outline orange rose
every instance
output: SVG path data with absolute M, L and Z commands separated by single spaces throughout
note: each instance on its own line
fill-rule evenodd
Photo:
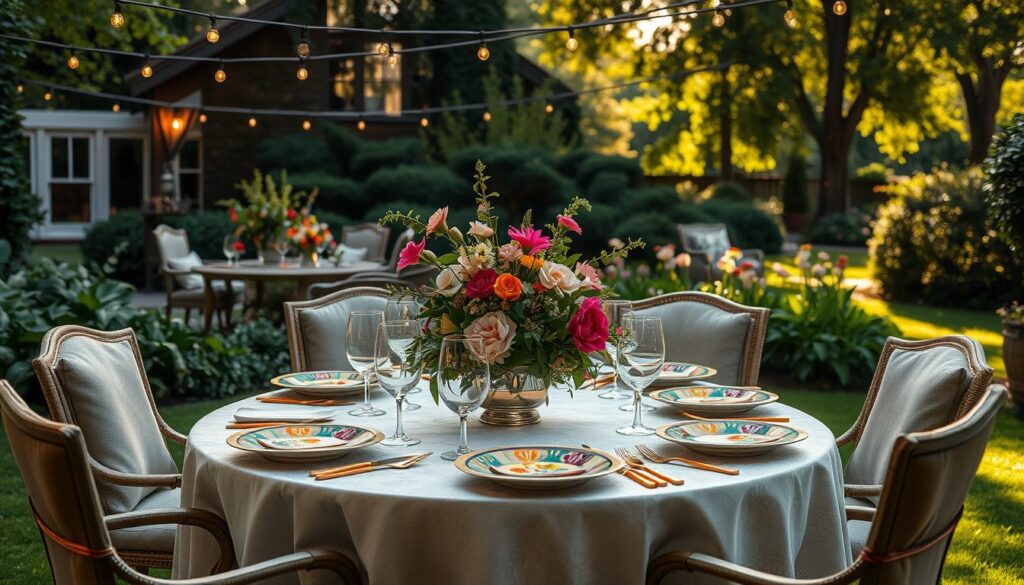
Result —
M 529 255 L 525 255 L 519 258 L 520 264 L 527 268 L 532 269 L 538 269 L 543 266 L 544 262 L 543 260 L 534 256 Z
M 500 298 L 505 300 L 514 301 L 519 299 L 522 293 L 522 283 L 515 275 L 505 273 L 498 276 L 494 284 L 494 290 L 496 295 Z

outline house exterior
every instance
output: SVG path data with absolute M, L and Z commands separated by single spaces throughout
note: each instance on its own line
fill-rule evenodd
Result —
M 375 54 L 367 57 L 307 61 L 308 79 L 301 82 L 296 75 L 298 59 L 293 62 L 235 63 L 225 66 L 226 81 L 215 80 L 216 62 L 153 61 L 153 76 L 144 79 L 136 70 L 124 78 L 129 95 L 174 103 L 175 109 L 118 105 L 118 111 L 72 110 L 24 110 L 24 134 L 30 162 L 32 189 L 39 194 L 46 217 L 33 233 L 36 240 L 80 240 L 88 227 L 123 209 L 151 209 L 155 197 L 165 195 L 191 202 L 193 210 L 212 207 L 217 200 L 231 196 L 238 180 L 251 176 L 256 146 L 262 139 L 303 131 L 301 118 L 278 116 L 258 117 L 252 127 L 247 114 L 206 112 L 203 108 L 212 106 L 313 111 L 384 112 L 361 117 L 334 121 L 371 140 L 418 135 L 420 116 L 403 113 L 408 109 L 433 105 L 431 97 L 437 90 L 422 59 L 399 57 L 398 67 L 386 67 L 385 56 Z M 217 58 L 295 55 L 300 33 L 296 29 L 234 21 L 220 23 L 220 41 L 213 45 L 201 35 L 180 49 L 177 54 Z M 307 38 L 316 54 L 342 53 L 373 50 L 380 38 L 312 30 Z M 515 69 L 527 94 L 544 84 L 559 92 L 568 90 L 528 59 L 516 54 Z M 286 0 L 267 0 L 249 10 L 245 16 L 270 21 L 286 20 L 297 3 Z M 325 1 L 313 5 L 314 21 L 334 25 Z M 317 119 L 312 118 L 311 132 L 316 132 Z M 396 51 L 402 49 L 397 41 L 392 41 Z

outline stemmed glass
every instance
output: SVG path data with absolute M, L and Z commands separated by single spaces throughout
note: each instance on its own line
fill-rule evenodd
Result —
M 396 446 L 408 446 L 420 443 L 419 439 L 408 437 L 404 431 L 402 419 L 403 403 L 409 390 L 416 386 L 422 374 L 422 366 L 420 362 L 412 363 L 410 348 L 421 333 L 418 321 L 412 320 L 393 320 L 380 323 L 377 334 L 374 370 L 378 381 L 384 390 L 396 399 L 396 412 L 397 418 L 396 429 L 393 435 L 381 441 L 381 445 Z
M 288 264 L 287 261 L 287 256 L 290 246 L 288 239 L 282 237 L 274 241 L 273 246 L 274 250 L 278 253 L 280 258 L 279 265 L 282 268 L 287 268 Z
M 623 339 L 619 346 L 618 358 L 616 362 L 616 369 L 627 385 L 634 390 L 633 405 L 633 424 L 616 430 L 619 434 L 635 436 L 640 435 L 650 435 L 656 433 L 655 429 L 642 425 L 641 392 L 659 376 L 665 361 L 665 345 L 661 317 L 643 316 L 634 314 L 622 318 Z
M 485 359 L 483 338 L 479 336 L 451 335 L 442 339 L 437 376 L 439 396 L 448 408 L 460 416 L 460 443 L 456 450 L 446 452 L 441 455 L 442 459 L 451 461 L 470 451 L 468 444 L 468 427 L 467 418 L 470 413 L 481 405 L 490 389 L 490 377 L 489 366 Z
M 237 265 L 242 252 L 238 250 L 237 245 L 240 241 L 237 235 L 230 234 L 225 236 L 223 240 L 222 251 L 226 257 L 229 266 Z
M 607 399 L 623 400 L 631 398 L 631 393 L 625 391 L 620 388 L 618 374 L 615 365 L 617 358 L 619 334 L 623 317 L 632 313 L 632 304 L 629 300 L 611 299 L 603 300 L 602 307 L 608 319 L 611 334 L 606 343 L 606 349 L 612 359 L 614 381 L 611 389 L 597 396 L 600 398 Z
M 373 407 L 369 402 L 369 380 L 374 371 L 374 365 L 376 349 L 376 339 L 378 327 L 383 321 L 383 311 L 353 311 L 350 315 L 346 332 L 346 356 L 352 368 L 362 376 L 364 384 L 364 401 L 360 407 L 349 412 L 350 415 L 360 417 L 371 417 L 384 415 L 384 411 Z
M 410 299 L 405 299 L 399 296 L 389 297 L 386 305 L 385 318 L 386 321 L 399 320 L 415 320 L 419 323 L 419 315 L 422 307 L 417 301 Z M 403 409 L 407 411 L 421 409 L 421 405 L 414 403 L 407 398 L 403 403 Z M 418 387 L 414 387 L 408 394 L 414 394 L 423 391 Z

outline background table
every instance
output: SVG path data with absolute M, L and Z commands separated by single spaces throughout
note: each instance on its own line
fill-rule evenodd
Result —
M 255 304 L 257 308 L 262 305 L 263 283 L 270 281 L 284 281 L 295 282 L 297 287 L 297 298 L 302 298 L 309 285 L 318 282 L 330 282 L 344 280 L 358 273 L 385 270 L 385 265 L 376 262 L 360 261 L 338 266 L 325 262 L 318 267 L 294 265 L 283 267 L 276 263 L 268 264 L 261 264 L 256 261 L 243 261 L 235 266 L 222 262 L 206 264 L 192 268 L 192 272 L 202 275 L 204 283 L 204 329 L 209 330 L 212 324 L 215 301 L 214 282 L 223 281 L 229 291 L 231 281 L 253 281 L 256 287 L 256 297 Z
M 641 584 L 650 557 L 671 550 L 700 551 L 780 575 L 811 577 L 836 572 L 851 563 L 842 496 L 841 460 L 832 434 L 821 422 L 795 409 L 778 404 L 760 408 L 758 414 L 791 416 L 792 424 L 809 432 L 809 439 L 755 458 L 727 459 L 698 455 L 653 436 L 643 439 L 660 451 L 733 466 L 742 470 L 736 477 L 662 464 L 658 469 L 685 479 L 684 486 L 648 490 L 616 474 L 564 491 L 534 492 L 510 489 L 464 474 L 438 456 L 457 445 L 457 416 L 443 406 L 435 406 L 427 392 L 412 395 L 424 408 L 404 414 L 407 432 L 424 443 L 408 448 L 370 447 L 338 461 L 337 465 L 407 453 L 433 450 L 435 454 L 410 470 L 387 470 L 321 482 L 306 477 L 309 469 L 333 464 L 277 464 L 227 446 L 225 425 L 239 406 L 260 404 L 251 399 L 221 408 L 200 420 L 191 431 L 183 469 L 182 505 L 208 509 L 227 519 L 239 563 L 246 565 L 306 548 L 326 547 L 357 557 L 372 584 Z M 573 399 L 563 390 L 553 390 L 540 425 L 515 428 L 489 427 L 471 417 L 470 447 L 586 443 L 603 450 L 635 444 L 637 438 L 620 436 L 613 430 L 630 422 L 631 414 L 617 410 L 621 402 L 599 399 L 594 391 L 577 391 Z M 176 577 L 204 575 L 213 564 L 216 548 L 205 534 L 184 527 L 179 533 L 174 566 Z M 352 407 L 339 407 L 337 421 L 368 425 L 390 433 L 394 424 L 394 402 L 377 390 L 374 404 L 390 411 L 383 417 L 357 419 L 344 413 Z M 335 583 L 331 575 L 320 572 L 283 577 L 272 583 Z M 678 420 L 668 409 L 644 415 L 650 425 Z M 691 574 L 676 574 L 669 582 L 706 582 Z

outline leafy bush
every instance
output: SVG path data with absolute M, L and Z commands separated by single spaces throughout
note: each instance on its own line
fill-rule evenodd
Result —
M 988 206 L 982 192 L 983 174 L 977 169 L 953 172 L 939 168 L 931 174 L 920 174 L 888 188 L 894 197 L 880 208 L 873 235 L 869 242 L 872 272 L 886 298 L 904 301 L 986 309 L 990 309 L 1024 295 L 1024 267 L 1013 259 L 1010 248 L 987 223 Z
M 363 185 L 351 179 L 340 177 L 324 171 L 314 171 L 306 173 L 290 174 L 288 178 L 294 187 L 299 190 L 310 192 L 314 189 L 320 189 L 314 205 L 317 212 L 327 211 L 360 215 L 371 202 Z
M 1004 239 L 1015 253 L 1019 262 L 1024 263 L 1024 114 L 1016 114 L 1008 126 L 996 136 L 984 166 L 986 177 L 985 189 L 991 217 Z
M 614 203 L 622 200 L 630 188 L 628 177 L 620 172 L 608 171 L 602 171 L 593 176 L 588 186 L 585 191 L 587 197 L 593 203 Z
M 487 147 L 475 146 L 461 149 L 452 154 L 449 160 L 449 166 L 455 174 L 461 177 L 473 175 L 476 161 L 481 160 L 487 165 L 490 184 L 495 191 L 501 194 L 500 206 L 513 216 L 519 216 L 527 209 L 533 209 L 538 212 L 555 204 L 563 204 L 568 201 L 572 183 L 560 175 L 553 167 L 553 156 L 549 150 L 535 146 L 517 146 Z
M 803 214 L 810 213 L 811 203 L 808 191 L 807 168 L 807 160 L 798 152 L 793 152 L 790 158 L 787 170 L 782 184 L 782 200 L 783 208 L 786 213 Z
M 285 169 L 292 173 L 321 170 L 333 173 L 339 171 L 328 149 L 327 142 L 322 136 L 310 133 L 280 135 L 270 140 L 264 140 L 257 143 L 254 156 L 256 167 L 261 168 Z
M 642 239 L 646 242 L 674 242 L 678 240 L 675 222 L 664 213 L 656 211 L 648 211 L 636 213 L 631 213 L 625 216 L 618 210 L 617 215 L 618 222 L 610 236 L 625 240 L 629 238 Z M 652 259 L 654 254 L 653 245 L 644 249 L 644 256 Z
M 772 254 L 780 251 L 784 239 L 780 227 L 770 215 L 750 205 L 725 203 L 713 199 L 700 205 L 697 209 L 718 221 L 727 224 L 730 238 L 732 244 L 741 248 L 757 248 L 762 250 L 767 254 Z
M 754 201 L 753 195 L 741 185 L 731 182 L 720 182 L 715 185 L 710 199 L 713 201 L 728 204 L 741 204 L 753 206 Z
M 354 179 L 363 180 L 381 168 L 420 164 L 425 162 L 424 147 L 418 138 L 396 138 L 378 142 L 366 142 L 352 157 L 349 170 L 350 174 Z
M 165 319 L 159 311 L 132 307 L 130 303 L 134 288 L 126 282 L 109 279 L 102 271 L 72 266 L 46 258 L 38 258 L 23 270 L 0 282 L 0 372 L 23 394 L 38 396 L 38 386 L 29 361 L 38 355 L 41 340 L 46 331 L 57 325 L 76 324 L 107 331 L 130 327 L 135 330 L 154 394 L 159 398 L 192 398 L 225 396 L 264 384 L 272 376 L 288 368 L 286 333 L 265 320 L 239 325 L 231 335 L 206 334 L 192 330 L 180 321 Z
M 205 211 L 167 219 L 168 223 L 173 227 L 186 230 L 191 248 L 203 259 L 215 260 L 224 258 L 222 249 L 224 237 L 232 232 L 234 228 L 227 213 L 220 211 Z M 255 249 L 247 242 L 247 251 L 251 256 L 255 256 Z
M 886 182 L 889 176 L 893 174 L 892 170 L 888 168 L 883 164 L 878 162 L 874 162 L 857 169 L 855 174 L 858 179 L 876 182 L 881 184 Z
M 818 244 L 829 244 L 853 246 L 864 246 L 871 235 L 871 224 L 874 217 L 866 210 L 855 208 L 847 212 L 828 215 L 814 222 L 807 234 L 808 240 Z
M 555 169 L 561 174 L 566 177 L 575 178 L 578 174 L 580 167 L 584 161 L 594 155 L 591 150 L 584 148 L 576 148 L 558 157 L 554 164 Z
M 467 193 L 471 193 L 471 184 L 447 168 L 440 166 L 401 166 L 396 168 L 386 168 L 375 171 L 365 182 L 365 192 L 370 194 L 374 202 L 389 201 L 414 200 L 421 204 L 428 206 L 441 207 L 453 202 L 463 200 Z
M 367 144 L 355 134 L 343 127 L 332 123 L 326 123 L 319 126 L 321 133 L 328 147 L 329 153 L 338 172 L 344 175 L 349 175 L 351 168 L 351 163 L 356 154 Z
M 141 212 L 131 210 L 123 210 L 106 220 L 96 222 L 88 228 L 81 244 L 81 251 L 84 258 L 98 265 L 102 265 L 112 256 L 119 247 L 124 248 L 119 255 L 112 277 L 136 283 L 142 283 L 144 258 L 143 237 L 144 222 Z
M 626 157 L 615 155 L 606 155 L 594 154 L 586 159 L 579 165 L 579 169 L 576 175 L 576 183 L 582 189 L 586 191 L 595 176 L 603 172 L 617 172 L 626 176 L 631 187 L 640 186 L 644 176 L 638 157 Z

